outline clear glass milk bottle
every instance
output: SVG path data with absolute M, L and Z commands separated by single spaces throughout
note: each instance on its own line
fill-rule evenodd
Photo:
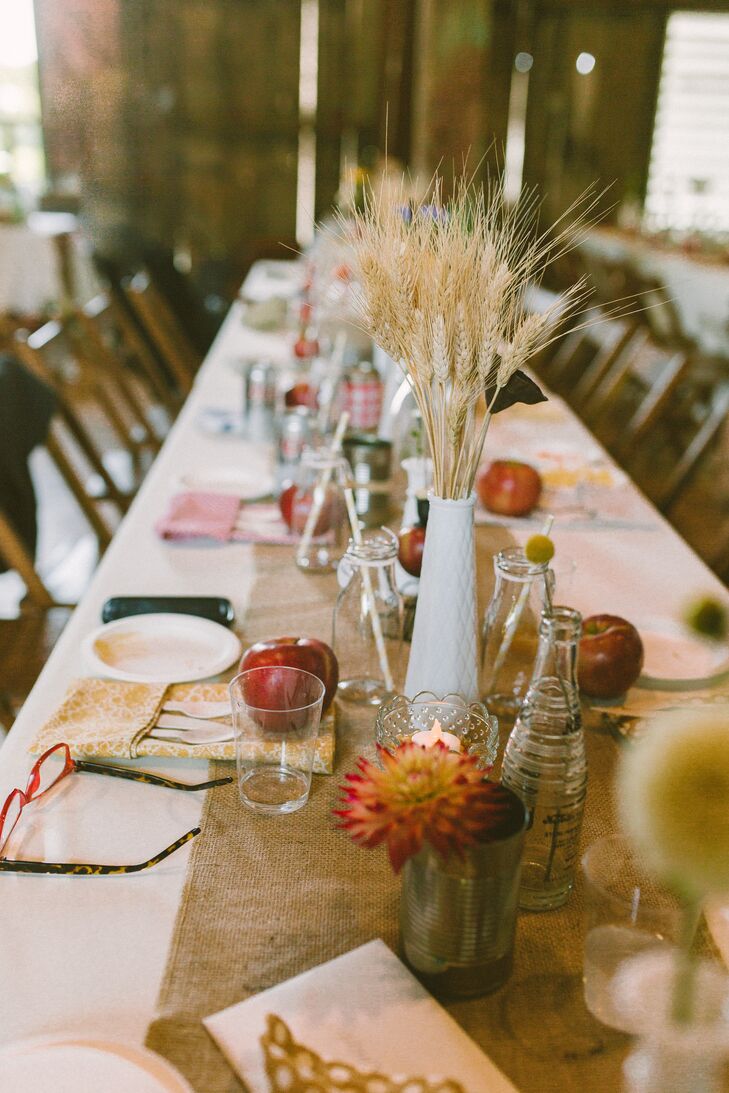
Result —
M 344 491 L 350 484 L 350 468 L 344 457 L 330 449 L 306 450 L 302 454 L 291 506 L 290 528 L 300 536 L 295 555 L 296 564 L 303 570 L 310 573 L 325 572 L 335 569 L 345 552 L 349 525 Z
M 525 837 L 519 907 L 532 910 L 545 910 L 560 906 L 566 901 L 573 885 L 587 787 L 587 769 L 576 674 L 577 649 L 581 630 L 581 615 L 566 607 L 554 607 L 551 615 L 545 612 L 541 619 L 539 643 L 533 675 L 519 715 L 507 743 L 503 760 L 502 781 L 522 799 L 528 811 L 528 828 Z
M 495 586 L 492 598 L 484 618 L 481 640 L 481 667 L 480 692 L 488 710 L 503 722 L 513 721 L 518 713 L 533 673 L 539 638 L 540 618 L 551 601 L 554 579 L 548 563 L 531 563 L 521 547 L 511 547 L 494 555 Z
M 334 611 L 332 645 L 339 664 L 340 674 L 338 696 L 344 700 L 363 704 L 378 705 L 387 693 L 393 691 L 399 679 L 402 648 L 403 603 L 395 584 L 395 565 L 399 541 L 390 530 L 383 528 L 362 532 L 362 542 L 351 541 L 338 570 L 340 581 L 344 586 L 338 596 Z

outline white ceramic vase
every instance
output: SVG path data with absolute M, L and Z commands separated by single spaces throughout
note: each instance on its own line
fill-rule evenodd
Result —
M 405 692 L 411 698 L 421 691 L 427 690 L 441 697 L 457 692 L 469 702 L 478 700 L 478 660 L 474 517 L 475 495 L 465 500 L 444 499 L 429 493 L 429 514 Z

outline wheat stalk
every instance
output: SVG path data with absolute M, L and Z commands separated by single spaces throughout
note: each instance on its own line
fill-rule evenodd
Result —
M 392 187 L 366 194 L 364 206 L 345 229 L 358 273 L 353 305 L 359 324 L 404 371 L 423 419 L 433 461 L 434 489 L 437 496 L 461 499 L 471 494 L 495 400 L 517 370 L 552 340 L 557 318 L 572 310 L 588 295 L 583 281 L 571 287 L 543 314 L 526 314 L 523 304 L 528 284 L 538 283 L 548 262 L 573 245 L 595 203 L 592 197 L 570 208 L 552 232 L 539 235 L 535 226 L 538 202 L 533 190 L 515 207 L 506 207 L 497 181 L 480 188 L 464 175 L 456 181 L 453 199 L 446 204 L 443 199 L 443 179 L 435 175 L 420 205 L 394 199 Z M 484 417 L 478 417 L 479 403 L 488 388 L 490 396 Z M 399 197 L 406 192 L 403 179 Z

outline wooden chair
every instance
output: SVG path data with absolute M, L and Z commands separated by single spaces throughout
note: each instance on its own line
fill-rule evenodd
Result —
M 201 360 L 177 322 L 175 317 L 164 298 L 154 285 L 151 277 L 147 271 L 142 271 L 121 282 L 128 303 L 147 335 L 151 344 L 169 369 L 179 392 L 184 396 L 189 392 Z
M 101 366 L 105 373 L 105 377 L 127 409 L 130 419 L 127 442 L 138 457 L 146 450 L 156 453 L 159 449 L 166 429 L 160 424 L 159 406 L 154 389 L 147 381 L 146 374 L 141 377 L 133 372 L 129 360 L 130 352 L 114 322 L 109 301 L 104 295 L 93 298 L 83 309 L 75 309 L 70 320 L 65 324 L 66 331 L 80 358 L 84 360 L 90 371 Z
M 53 607 L 44 612 L 25 612 L 17 618 L 0 620 L 0 724 L 6 731 L 10 731 L 16 715 L 35 683 L 72 612 L 69 607 Z
M 76 351 L 61 323 L 53 320 L 28 336 L 19 335 L 16 341 L 16 351 L 27 367 L 54 389 L 59 405 L 59 414 L 87 464 L 100 481 L 101 488 L 86 483 L 86 492 L 100 498 L 108 498 L 122 513 L 126 510 L 135 491 L 133 470 L 136 446 L 130 435 L 128 424 L 122 413 L 117 392 L 112 392 L 103 368 L 91 363 Z M 126 456 L 124 468 L 117 459 L 116 473 L 112 473 L 113 452 L 121 452 Z
M 613 454 L 619 459 L 624 460 L 627 454 L 635 448 L 668 411 L 674 394 L 691 369 L 692 361 L 691 355 L 681 350 L 669 354 L 660 369 L 650 383 L 635 410 L 613 445 Z
M 664 512 L 669 512 L 677 502 L 701 464 L 716 442 L 729 416 L 729 381 L 723 381 L 713 391 L 694 435 L 686 446 L 656 499 L 657 506 Z
M 639 324 L 630 318 L 629 320 L 608 320 L 590 329 L 589 333 L 590 339 L 597 345 L 597 351 L 574 386 L 569 399 L 572 406 L 579 412 L 584 408 L 623 355 L 629 353 L 631 345 L 642 336 Z

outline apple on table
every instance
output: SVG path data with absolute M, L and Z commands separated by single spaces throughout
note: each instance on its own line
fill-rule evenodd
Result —
M 640 634 L 633 624 L 621 617 L 608 614 L 599 614 L 583 619 L 577 672 L 580 689 L 585 695 L 594 698 L 612 699 L 623 695 L 638 678 L 643 668 L 644 650 Z
M 268 668 L 268 672 L 250 681 L 251 686 L 246 694 L 246 702 L 261 709 L 280 709 L 283 676 L 278 670 L 286 667 L 300 669 L 318 677 L 325 687 L 322 715 L 326 714 L 336 693 L 339 676 L 338 662 L 335 654 L 329 645 L 315 638 L 286 636 L 257 642 L 244 653 L 240 663 L 240 672 L 256 668 Z
M 536 506 L 542 493 L 542 480 L 538 470 L 529 464 L 515 460 L 496 460 L 479 471 L 476 482 L 477 495 L 486 509 L 495 514 L 507 516 L 527 516 Z
M 316 409 L 317 401 L 317 394 L 315 388 L 304 380 L 296 383 L 284 393 L 284 401 L 286 408 L 290 408 L 303 407 L 311 409 Z
M 284 489 L 279 498 L 279 508 L 282 516 L 289 529 L 296 534 L 303 534 L 308 516 L 313 504 L 313 490 L 303 490 L 294 483 Z M 339 523 L 345 514 L 341 511 L 343 507 L 336 490 L 330 486 L 327 491 L 312 533 L 316 537 L 323 535 Z

